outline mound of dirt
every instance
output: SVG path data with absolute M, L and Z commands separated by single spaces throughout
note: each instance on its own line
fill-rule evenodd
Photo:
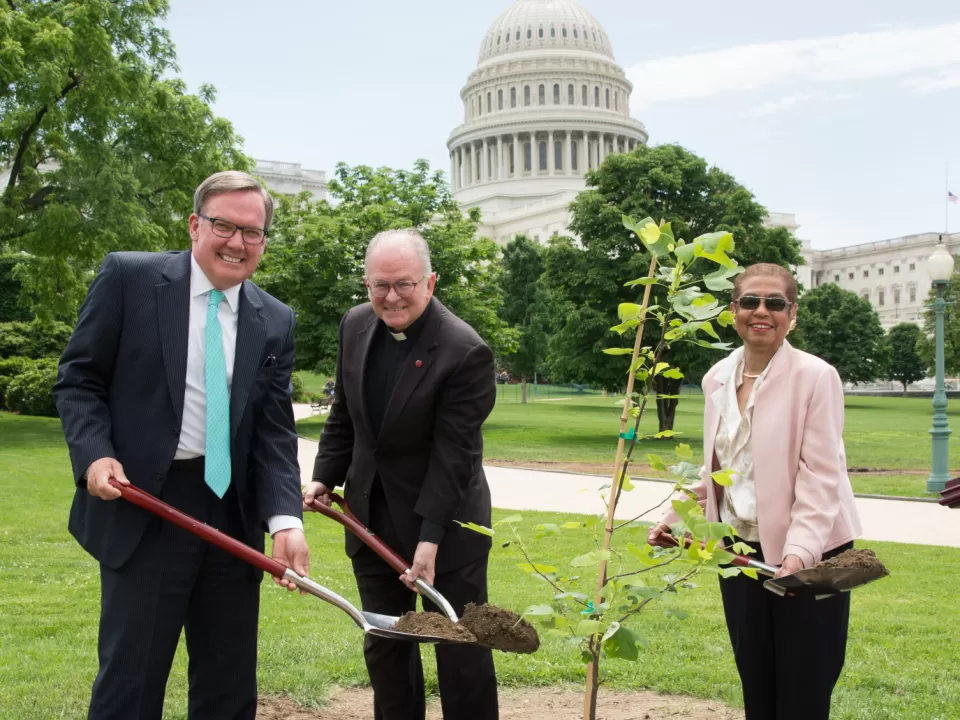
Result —
M 399 631 L 424 636 L 432 636 L 459 643 L 474 643 L 478 640 L 467 627 L 460 624 L 454 623 L 445 616 L 435 612 L 414 612 L 410 611 L 401 616 L 393 629 Z
M 527 654 L 535 652 L 539 647 L 539 638 L 534 628 L 514 612 L 486 603 L 479 605 L 470 602 L 466 607 L 459 623 L 469 629 L 481 644 L 487 647 L 505 652 Z
M 817 569 L 830 568 L 853 568 L 880 571 L 884 577 L 890 573 L 871 549 L 849 549 L 833 557 L 822 561 L 813 567 Z

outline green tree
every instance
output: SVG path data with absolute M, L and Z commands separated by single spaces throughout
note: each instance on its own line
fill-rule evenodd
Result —
M 21 292 L 21 284 L 16 275 L 16 267 L 23 262 L 30 260 L 22 256 L 12 255 L 0 255 L 0 323 L 19 321 L 29 321 L 33 315 L 19 303 Z
M 732 176 L 708 164 L 704 159 L 676 145 L 642 146 L 628 154 L 610 154 L 599 169 L 586 175 L 588 188 L 572 204 L 571 230 L 579 237 L 579 242 L 555 237 L 546 252 L 544 284 L 550 293 L 555 323 L 549 343 L 548 365 L 551 377 L 567 381 L 589 382 L 615 392 L 626 384 L 622 366 L 600 351 L 617 343 L 607 320 L 608 308 L 623 302 L 638 302 L 638 288 L 625 288 L 618 279 L 625 273 L 635 278 L 646 274 L 650 257 L 637 236 L 622 224 L 622 215 L 660 218 L 671 223 L 675 236 L 694 237 L 717 231 L 731 232 L 737 246 L 732 256 L 742 265 L 768 261 L 786 266 L 802 264 L 799 242 L 786 229 L 763 227 L 766 211 Z M 716 352 L 696 346 L 671 347 L 669 359 L 684 366 L 687 382 L 698 381 L 718 358 Z M 661 430 L 672 429 L 680 380 L 657 376 L 656 389 L 662 396 L 657 407 Z M 733 341 L 737 338 L 732 328 L 717 329 L 717 340 Z M 653 302 L 660 303 L 665 299 L 662 288 L 654 288 Z M 729 302 L 728 291 L 717 295 L 722 302 Z M 653 336 L 643 338 L 646 344 L 655 344 Z
M 540 280 L 544 270 L 543 247 L 525 235 L 519 235 L 503 249 L 503 271 L 501 282 L 503 304 L 500 310 L 500 317 L 520 334 L 517 351 L 502 358 L 502 364 L 512 373 L 521 377 L 521 403 L 527 403 L 527 380 L 538 371 L 546 358 L 547 346 L 546 322 L 548 317 L 546 291 L 541 287 Z
M 923 336 L 920 327 L 912 323 L 902 323 L 892 327 L 888 334 L 891 357 L 887 375 L 889 379 L 899 382 L 903 385 L 903 392 L 905 396 L 908 385 L 926 377 L 928 367 L 921 357 L 918 351 L 918 344 Z
M 960 263 L 956 264 L 952 279 L 944 287 L 943 296 L 948 303 L 944 313 L 944 354 L 945 374 L 953 376 L 960 375 L 960 314 L 957 303 L 960 284 Z M 932 304 L 936 297 L 935 287 L 930 289 L 923 317 L 923 334 L 918 343 L 918 352 L 926 367 L 932 371 L 935 367 L 935 333 L 936 317 Z
M 103 255 L 114 250 L 154 250 L 185 246 L 193 190 L 205 176 L 221 169 L 249 167 L 231 124 L 212 113 L 213 87 L 203 85 L 196 95 L 187 93 L 185 83 L 176 76 L 175 51 L 167 30 L 160 26 L 168 10 L 167 0 L 21 0 L 0 3 L 0 168 L 8 169 L 0 193 L 0 252 L 24 252 L 35 260 L 20 268 L 21 299 L 43 316 L 70 316 L 85 293 L 87 283 Z
M 518 335 L 497 314 L 501 304 L 499 248 L 490 240 L 476 237 L 480 214 L 476 211 L 463 215 L 440 172 L 431 172 L 427 161 L 418 160 L 411 171 L 338 164 L 328 187 L 332 202 L 310 202 L 308 195 L 280 199 L 270 240 L 256 281 L 297 311 L 297 364 L 299 368 L 331 373 L 336 362 L 339 322 L 344 312 L 367 298 L 362 282 L 364 256 L 367 244 L 376 233 L 386 229 L 416 227 L 430 246 L 433 269 L 438 275 L 436 297 L 477 331 L 499 355 L 511 351 Z
M 832 283 L 827 283 L 804 294 L 799 301 L 797 326 L 791 336 L 792 343 L 832 364 L 844 382 L 859 383 L 868 382 L 887 377 L 890 360 L 890 349 L 878 315 L 867 300 Z

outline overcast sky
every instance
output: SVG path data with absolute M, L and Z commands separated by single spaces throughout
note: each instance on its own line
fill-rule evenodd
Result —
M 803 3 L 697 0 L 661 4 L 642 0 L 580 0 L 607 30 L 617 59 L 635 85 L 630 110 L 648 129 L 651 144 L 678 142 L 736 177 L 771 211 L 796 213 L 800 236 L 826 248 L 945 229 L 946 164 L 950 166 L 950 190 L 960 196 L 960 4 L 941 0 L 809 0 Z M 207 82 L 217 88 L 216 112 L 230 119 L 245 140 L 245 151 L 256 158 L 299 162 L 306 168 L 331 171 L 336 162 L 407 167 L 419 156 L 448 172 L 446 136 L 463 119 L 459 92 L 473 67 L 486 29 L 513 0 L 357 0 L 348 3 L 325 0 L 172 0 L 167 24 L 178 49 L 181 72 L 192 90 Z M 960 231 L 960 204 L 949 208 L 950 231 Z

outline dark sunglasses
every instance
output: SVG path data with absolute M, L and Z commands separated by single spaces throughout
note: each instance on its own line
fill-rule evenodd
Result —
M 735 301 L 741 309 L 748 310 L 757 310 L 762 302 L 768 311 L 773 312 L 784 312 L 792 303 L 781 297 L 765 297 L 746 295 L 739 298 Z

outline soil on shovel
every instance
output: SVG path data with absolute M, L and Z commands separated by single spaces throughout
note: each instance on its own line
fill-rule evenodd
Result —
M 850 568 L 882 571 L 884 577 L 890 573 L 871 549 L 849 549 L 831 558 L 822 561 L 813 567 L 817 569 L 826 568 Z
M 459 622 L 474 634 L 481 645 L 506 652 L 526 654 L 535 652 L 539 647 L 539 638 L 534 628 L 514 612 L 486 603 L 479 605 L 468 603 Z
M 406 613 L 400 617 L 393 629 L 397 631 L 418 635 L 439 637 L 453 642 L 464 643 L 476 643 L 477 639 L 467 627 L 454 623 L 444 615 L 434 612 L 411 612 Z

